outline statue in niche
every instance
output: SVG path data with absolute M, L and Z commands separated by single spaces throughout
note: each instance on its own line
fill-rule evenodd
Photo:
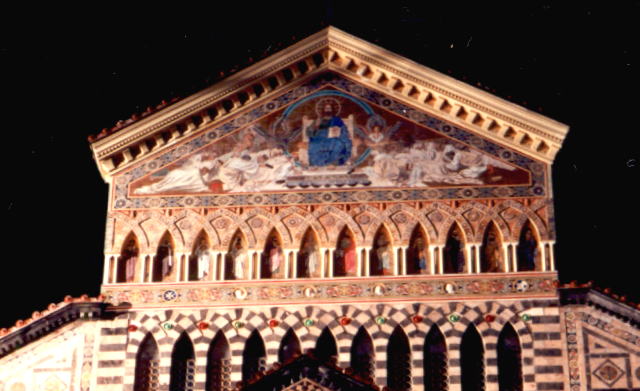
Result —
M 317 246 L 313 240 L 306 240 L 299 254 L 301 262 L 299 262 L 298 275 L 300 277 L 319 277 L 319 256 Z
M 241 238 L 238 237 L 234 242 L 231 250 L 229 256 L 230 256 L 234 279 L 238 280 L 245 279 L 245 272 L 248 260 L 248 255 L 246 250 L 244 249 Z
M 526 226 L 521 236 L 518 246 L 518 271 L 532 271 L 536 270 L 536 259 L 538 255 L 538 248 L 537 241 L 530 227 Z
M 495 232 L 491 231 L 487 235 L 485 242 L 483 245 L 483 253 L 481 269 L 484 272 L 502 272 L 502 266 L 501 247 Z
M 284 278 L 284 264 L 285 262 L 283 250 L 277 238 L 272 236 L 267 242 L 265 249 L 262 255 L 262 272 L 261 274 L 262 278 Z
M 388 240 L 384 235 L 379 235 L 375 243 L 374 254 L 375 252 L 375 258 L 371 265 L 372 268 L 371 273 L 373 275 L 393 275 L 392 260 L 392 250 Z
M 334 254 L 334 268 L 336 268 L 336 275 L 356 276 L 357 272 L 357 256 L 355 243 L 351 237 L 346 234 L 339 242 Z
M 196 261 L 197 268 L 196 275 L 196 279 L 200 281 L 206 280 L 209 274 L 211 262 L 212 254 L 206 241 L 203 237 L 199 243 L 195 253 L 197 262 Z
M 454 229 L 449 236 L 446 243 L 444 251 L 444 268 L 445 273 L 463 273 L 465 268 L 465 263 L 464 248 L 460 232 L 456 229 Z
M 418 236 L 414 242 L 411 250 L 413 254 L 413 260 L 417 263 L 418 273 L 421 274 L 429 274 L 428 266 L 427 247 L 426 247 L 424 239 Z
M 125 283 L 134 282 L 137 262 L 138 256 L 138 249 L 135 240 L 131 239 L 127 243 L 126 247 L 122 250 L 122 259 L 124 260 L 125 274 Z
M 158 249 L 157 255 L 156 259 L 160 260 L 160 270 L 161 274 L 160 279 L 162 281 L 170 281 L 173 269 L 174 262 L 173 257 L 173 249 L 168 239 L 164 239 Z
M 346 121 L 339 117 L 341 106 L 337 99 L 331 98 L 326 98 L 318 101 L 316 105 L 316 111 L 318 118 L 314 120 L 303 115 L 302 126 L 303 143 L 308 143 L 306 158 L 310 167 L 336 166 L 343 166 L 348 162 L 352 155 L 353 123 L 353 115 L 349 116 Z

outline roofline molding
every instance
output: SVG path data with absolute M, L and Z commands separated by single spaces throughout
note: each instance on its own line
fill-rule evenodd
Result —
M 433 115 L 437 116 L 541 161 L 551 164 L 569 130 L 568 126 L 474 87 L 333 27 L 328 27 L 228 77 L 212 86 L 179 101 L 90 144 L 103 180 L 109 183 L 112 176 L 127 169 L 144 157 L 165 150 L 193 134 L 227 119 L 242 109 L 290 87 L 299 80 L 327 70 L 333 71 Z

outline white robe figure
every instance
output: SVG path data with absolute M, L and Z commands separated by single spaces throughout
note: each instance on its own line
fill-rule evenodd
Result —
M 213 160 L 203 161 L 203 154 L 199 154 L 192 157 L 180 166 L 171 170 L 159 181 L 139 188 L 134 191 L 135 194 L 153 194 L 171 191 L 176 192 L 205 192 L 210 190 L 205 182 L 201 173 L 202 169 L 211 170 L 217 163 Z
M 211 258 L 211 254 L 208 248 L 203 246 L 198 249 L 197 256 L 197 279 L 202 281 L 208 276 L 210 267 Z
M 308 255 L 307 261 L 308 263 L 307 268 L 308 266 L 308 272 L 310 277 L 312 277 L 316 276 L 316 274 L 318 267 L 318 254 L 314 245 L 311 249 L 311 251 Z
M 234 270 L 234 275 L 235 279 L 245 279 L 245 269 L 248 258 L 246 252 L 243 248 L 237 251 L 233 260 Z

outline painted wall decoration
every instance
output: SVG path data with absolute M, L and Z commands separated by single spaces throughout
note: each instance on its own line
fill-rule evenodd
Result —
M 522 184 L 529 182 L 528 173 L 510 164 L 379 109 L 375 109 L 364 101 L 334 89 L 324 89 L 308 96 L 243 128 L 157 172 L 153 173 L 132 185 L 131 194 L 136 195 L 261 192 L 294 189 L 360 187 L 433 187 L 452 185 Z
M 114 193 L 113 209 L 197 206 L 347 202 L 360 202 L 373 199 L 390 201 L 453 198 L 545 196 L 545 165 L 497 145 L 459 128 L 333 74 L 326 74 L 249 111 L 240 114 L 230 121 L 208 130 L 173 149 L 144 162 L 139 166 L 118 176 Z

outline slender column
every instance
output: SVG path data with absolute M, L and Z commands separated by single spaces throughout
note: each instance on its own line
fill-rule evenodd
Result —
M 365 262 L 362 255 L 364 247 L 356 247 L 357 272 L 357 276 L 361 277 L 362 276 L 364 275 L 362 268 L 362 266 Z
M 153 282 L 153 272 L 155 268 L 156 259 L 157 255 L 153 255 L 152 255 L 150 260 L 149 258 L 149 277 L 147 278 L 147 282 Z
M 297 255 L 299 250 L 290 250 L 290 259 L 292 266 L 292 274 L 291 278 L 296 279 L 298 278 L 297 263 Z
M 550 259 L 549 269 L 550 271 L 554 271 L 556 270 L 555 265 L 555 256 L 554 251 L 555 241 L 549 241 L 549 261 Z
M 225 263 L 227 251 L 222 251 L 218 253 L 219 267 L 220 272 L 219 276 L 219 280 L 221 281 L 225 280 L 226 270 L 226 261 Z
M 219 252 L 217 251 L 210 251 L 211 257 L 210 262 L 209 269 L 207 272 L 208 278 L 209 276 L 208 280 L 213 281 L 217 281 L 218 279 L 217 275 L 218 265 L 218 258 Z
M 510 258 L 510 254 L 508 246 L 509 246 L 509 243 L 502 243 L 503 263 L 503 268 L 505 272 L 510 272 L 510 261 L 509 263 Z
M 477 273 L 481 273 L 480 260 L 480 245 L 474 245 L 473 250 L 474 248 L 476 274 Z
M 181 281 L 180 276 L 180 271 L 184 271 L 184 254 L 182 253 L 175 253 L 176 263 L 175 267 L 176 273 L 176 282 L 180 282 Z
M 117 283 L 118 272 L 119 266 L 119 261 L 118 256 L 114 256 L 113 269 L 112 267 L 113 272 L 112 279 L 112 283 Z
M 402 257 L 402 265 L 401 263 L 402 269 L 402 275 L 407 275 L 407 268 L 408 250 L 409 246 L 403 246 L 401 247 Z
M 472 274 L 473 272 L 473 245 L 467 244 L 465 246 L 466 260 L 467 270 L 467 274 Z
M 439 274 L 444 274 L 444 245 L 440 245 L 436 248 L 438 249 L 438 268 Z
M 247 276 L 247 279 L 251 280 L 253 279 L 254 261 L 255 261 L 254 256 L 255 250 L 250 250 L 247 252 L 248 258 L 249 268 Z M 260 277 L 260 272 L 259 271 L 257 272 L 258 280 Z M 259 266 L 258 269 L 259 270 Z
M 329 278 L 333 278 L 334 276 L 334 253 L 335 249 L 331 248 L 332 249 L 329 249 L 328 269 L 328 276 Z
M 327 248 L 321 248 L 323 247 L 319 248 L 320 258 L 320 278 L 324 278 L 325 276 L 325 272 L 326 268 L 325 264 L 328 264 L 328 252 L 329 252 Z
M 291 264 L 290 259 L 290 250 L 283 250 L 284 258 L 284 265 L 282 266 L 284 270 L 283 274 L 285 279 L 291 278 L 290 277 Z
M 138 258 L 139 266 L 139 274 L 135 280 L 137 282 L 145 282 L 145 273 L 148 255 L 146 254 L 139 254 Z
M 512 263 L 512 270 L 515 272 L 519 271 L 518 270 L 518 264 L 516 248 L 517 244 L 515 243 L 510 243 L 510 252 Z
M 111 257 L 114 256 L 110 254 L 106 254 L 104 255 L 103 276 L 103 284 L 107 284 L 110 283 L 110 277 Z
M 436 274 L 436 262 L 438 247 L 434 245 L 428 245 L 429 257 L 429 266 L 430 274 L 432 275 Z
M 398 276 L 400 272 L 399 267 L 400 262 L 402 257 L 398 254 L 401 247 L 397 246 L 392 246 L 393 252 L 393 262 L 394 260 L 393 267 L 393 274 L 394 276 Z
M 190 273 L 190 255 L 192 254 L 184 254 L 182 255 L 183 261 L 183 268 L 184 272 L 183 277 L 183 281 L 189 281 Z
M 365 248 L 365 260 L 364 264 L 365 270 L 365 276 L 369 277 L 370 275 L 370 253 L 371 249 L 369 248 Z

